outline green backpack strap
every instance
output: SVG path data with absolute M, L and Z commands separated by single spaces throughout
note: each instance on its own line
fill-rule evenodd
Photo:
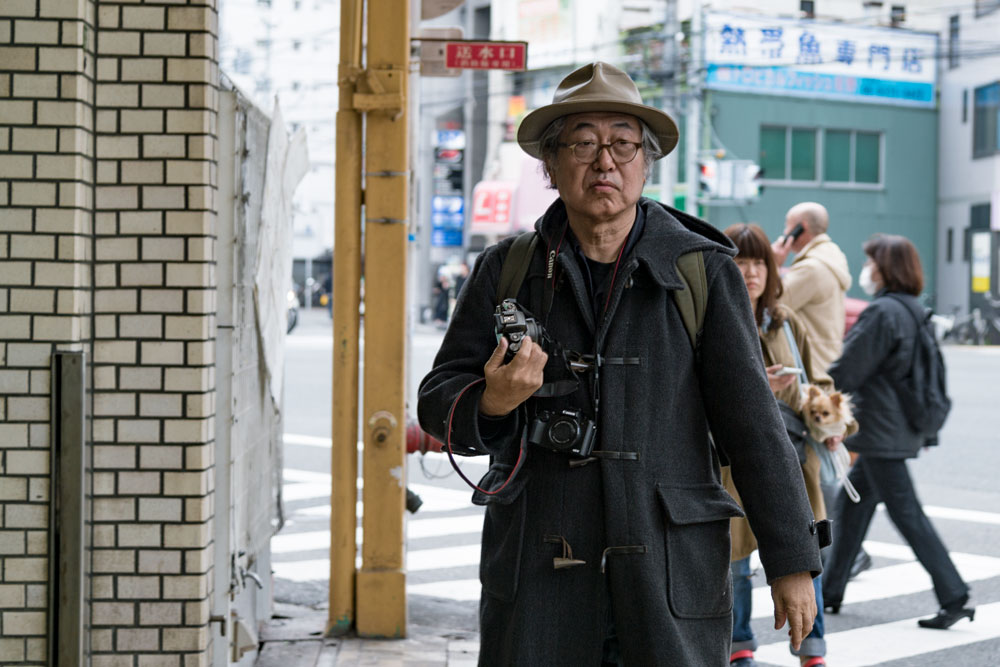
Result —
M 496 295 L 497 304 L 508 298 L 516 298 L 527 272 L 539 238 L 535 231 L 520 234 L 513 242 L 503 262 Z
M 693 348 L 697 350 L 704 323 L 705 313 L 707 305 L 708 288 L 703 251 L 694 251 L 683 254 L 679 257 L 676 264 L 678 273 L 685 285 L 683 289 L 674 291 L 674 298 Z

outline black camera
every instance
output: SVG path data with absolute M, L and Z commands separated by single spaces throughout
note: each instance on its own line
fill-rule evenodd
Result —
M 524 338 L 528 335 L 547 352 L 547 336 L 541 324 L 520 307 L 514 299 L 505 299 L 496 309 L 494 318 L 497 341 L 502 336 L 507 338 L 509 345 L 505 358 L 505 362 L 509 362 L 520 348 Z
M 533 444 L 558 452 L 572 454 L 583 457 L 589 456 L 593 449 L 596 433 L 596 425 L 579 410 L 566 409 L 553 413 L 542 411 L 531 424 L 528 441 Z

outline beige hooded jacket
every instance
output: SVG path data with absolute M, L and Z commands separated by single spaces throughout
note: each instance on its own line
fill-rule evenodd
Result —
M 824 376 L 831 363 L 840 356 L 845 328 L 845 313 L 844 296 L 852 281 L 845 255 L 827 234 L 821 234 L 810 241 L 797 255 L 791 266 L 782 279 L 784 290 L 781 302 L 794 311 L 805 328 L 812 350 L 810 377 Z

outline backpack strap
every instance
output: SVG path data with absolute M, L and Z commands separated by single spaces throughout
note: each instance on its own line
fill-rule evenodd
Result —
M 513 242 L 503 262 L 495 299 L 498 304 L 508 298 L 516 298 L 527 272 L 538 241 L 538 234 L 533 231 L 520 234 Z
M 674 298 L 693 348 L 697 350 L 703 327 L 707 306 L 708 290 L 703 251 L 693 251 L 684 254 L 679 257 L 676 264 L 679 276 L 686 287 L 680 290 L 674 291 Z

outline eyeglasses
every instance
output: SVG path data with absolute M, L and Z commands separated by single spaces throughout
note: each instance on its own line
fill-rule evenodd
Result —
M 614 161 L 619 164 L 625 164 L 631 162 L 635 157 L 642 143 L 620 140 L 607 144 L 602 144 L 592 141 L 583 141 L 570 144 L 561 143 L 557 145 L 570 149 L 576 159 L 584 163 L 590 163 L 598 159 L 601 151 L 606 148 Z

